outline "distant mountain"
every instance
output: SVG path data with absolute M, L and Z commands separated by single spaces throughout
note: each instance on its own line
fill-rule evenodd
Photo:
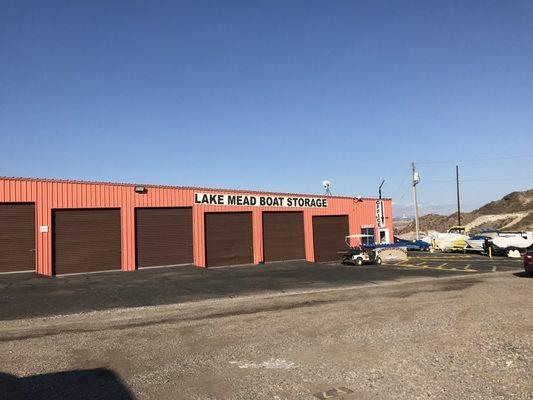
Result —
M 479 232 L 485 229 L 490 228 L 510 230 L 533 230 L 533 189 L 520 192 L 513 192 L 496 201 L 493 201 L 481 207 L 470 212 L 461 213 L 462 224 L 467 226 L 471 232 Z M 436 214 L 430 214 L 422 216 L 419 221 L 421 231 L 434 230 L 444 232 L 451 227 L 458 224 L 457 212 L 447 216 Z M 398 227 L 398 233 L 404 235 L 415 231 L 415 226 L 414 221 L 402 227 Z

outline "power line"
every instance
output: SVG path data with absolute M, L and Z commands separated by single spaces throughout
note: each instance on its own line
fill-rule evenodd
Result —
M 416 164 L 445 164 L 462 163 L 479 162 L 492 161 L 505 160 L 524 159 L 533 158 L 533 155 L 518 155 L 520 156 L 497 157 L 488 158 L 470 159 L 462 160 L 446 161 L 442 160 L 438 161 L 420 161 Z
M 403 199 L 408 192 L 410 188 L 411 190 L 411 186 L 408 186 L 405 190 L 401 197 L 400 197 L 399 201 L 403 200 Z
M 497 178 L 495 179 L 478 179 L 464 180 L 461 181 L 465 182 L 486 182 L 505 181 L 533 181 L 533 178 Z
M 489 182 L 510 181 L 533 181 L 533 177 L 529 178 L 503 178 L 475 179 L 461 179 L 461 182 Z M 438 179 L 434 180 L 430 179 L 425 179 L 424 182 L 437 183 L 446 183 L 455 182 L 455 180 L 453 179 L 444 179 L 440 180 Z
M 411 173 L 409 170 L 409 173 L 404 176 L 404 178 L 393 193 L 394 193 L 394 197 L 396 195 L 403 186 L 407 180 L 407 179 L 411 177 Z

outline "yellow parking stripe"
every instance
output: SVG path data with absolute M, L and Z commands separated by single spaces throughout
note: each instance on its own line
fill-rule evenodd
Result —
M 443 271 L 462 272 L 470 272 L 474 273 L 479 271 L 473 269 L 461 270 L 456 269 L 458 268 L 443 268 L 443 266 L 437 267 L 432 267 L 425 265 L 423 266 L 411 264 L 404 264 L 400 266 L 412 269 L 420 269 L 439 270 Z M 382 264 L 382 266 L 388 266 L 393 267 L 398 265 L 388 265 Z
M 462 261 L 469 259 L 471 259 L 474 257 L 460 257 L 462 258 L 454 257 L 410 257 L 411 259 L 422 260 L 445 260 L 447 261 L 460 259 Z
M 431 254 L 433 255 L 415 256 L 408 256 L 411 258 L 458 258 L 473 258 L 477 256 L 475 255 L 466 255 L 448 254 L 450 255 L 442 254 Z

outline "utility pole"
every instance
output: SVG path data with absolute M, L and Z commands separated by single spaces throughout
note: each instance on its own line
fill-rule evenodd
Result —
M 457 200 L 458 220 L 458 226 L 461 226 L 461 218 L 460 199 L 459 180 L 459 174 L 458 165 L 456 165 L 456 184 L 457 196 Z
M 382 197 L 382 193 L 381 190 L 383 185 L 385 181 L 386 180 L 383 180 L 380 185 L 379 188 L 379 198 L 381 201 Z
M 418 206 L 417 193 L 416 186 L 419 182 L 419 175 L 415 168 L 415 164 L 416 163 L 412 162 L 412 176 L 413 182 L 412 180 L 413 190 L 414 207 L 415 211 L 415 224 L 416 236 L 416 240 L 420 240 L 419 221 L 419 213 Z

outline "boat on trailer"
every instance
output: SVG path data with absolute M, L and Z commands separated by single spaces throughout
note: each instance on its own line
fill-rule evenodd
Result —
M 486 239 L 484 247 L 486 252 L 490 248 L 492 254 L 510 256 L 511 252 L 524 252 L 529 249 L 533 248 L 533 231 L 523 231 L 521 232 L 498 232 L 498 235 Z

